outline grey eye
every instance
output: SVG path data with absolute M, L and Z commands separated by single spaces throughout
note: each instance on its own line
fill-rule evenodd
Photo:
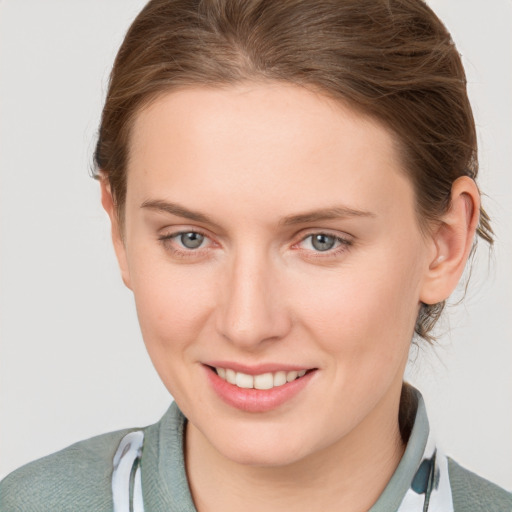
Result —
M 331 249 L 335 246 L 336 242 L 336 238 L 332 236 L 324 234 L 316 234 L 311 236 L 311 243 L 314 248 L 319 251 L 326 251 Z
M 190 249 L 195 249 L 201 246 L 203 242 L 205 237 L 201 234 L 196 232 L 187 232 L 179 234 L 179 239 L 181 243 L 185 248 Z

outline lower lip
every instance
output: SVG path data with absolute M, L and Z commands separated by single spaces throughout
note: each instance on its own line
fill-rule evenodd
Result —
M 222 400 L 229 405 L 245 412 L 260 413 L 270 411 L 277 408 L 286 402 L 290 400 L 308 385 L 316 371 L 311 371 L 299 378 L 291 382 L 267 390 L 249 389 L 241 388 L 229 383 L 217 375 L 216 372 L 205 366 L 207 373 L 208 379 L 213 389 Z

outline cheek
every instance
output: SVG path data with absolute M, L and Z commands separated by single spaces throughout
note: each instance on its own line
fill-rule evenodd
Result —
M 133 279 L 133 288 L 141 332 L 148 353 L 156 370 L 164 384 L 175 399 L 181 403 L 188 403 L 187 395 L 188 383 L 193 382 L 197 345 L 202 330 L 210 315 L 211 308 L 208 290 L 201 281 L 182 268 L 174 269 L 168 265 L 161 267 L 148 265 L 146 272 L 136 274 Z
M 377 361 L 401 360 L 408 350 L 416 319 L 418 308 L 419 277 L 413 257 L 396 258 L 392 253 L 383 251 L 375 257 L 361 259 L 355 264 L 335 270 L 317 279 L 314 286 L 309 286 L 296 293 L 304 298 L 300 306 L 303 312 L 302 317 L 306 319 L 305 324 L 329 353 L 346 361 L 357 360 L 371 366 Z
M 144 258 L 138 258 L 136 254 L 132 258 L 133 262 L 131 276 L 139 321 L 143 337 L 151 356 L 166 357 L 166 354 L 175 353 L 181 351 L 195 340 L 211 311 L 211 285 L 199 267 L 185 265 L 181 266 L 171 265 L 157 258 L 152 261 L 146 254 Z

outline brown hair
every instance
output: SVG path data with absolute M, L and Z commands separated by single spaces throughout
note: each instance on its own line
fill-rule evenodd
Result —
M 95 154 L 96 176 L 102 174 L 109 179 L 120 221 L 123 219 L 130 132 L 135 115 L 159 95 L 176 88 L 194 85 L 222 86 L 248 80 L 283 81 L 314 89 L 342 101 L 382 122 L 396 134 L 404 165 L 416 191 L 418 220 L 423 228 L 449 208 L 452 183 L 460 176 L 476 178 L 478 170 L 476 131 L 471 108 L 467 95 L 465 74 L 460 57 L 447 30 L 430 8 L 420 0 L 151 0 L 133 22 L 116 57 L 111 76 Z M 415 330 L 419 336 L 431 341 L 431 330 L 444 308 L 444 303 L 421 306 Z M 481 208 L 478 235 L 492 245 L 493 235 L 488 216 Z

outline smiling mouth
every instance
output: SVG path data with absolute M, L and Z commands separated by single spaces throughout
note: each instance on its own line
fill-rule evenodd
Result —
M 255 375 L 251 375 L 233 370 L 229 368 L 215 367 L 210 367 L 221 379 L 239 388 L 246 389 L 268 390 L 277 387 L 279 387 L 299 379 L 313 370 L 287 371 L 268 372 Z

